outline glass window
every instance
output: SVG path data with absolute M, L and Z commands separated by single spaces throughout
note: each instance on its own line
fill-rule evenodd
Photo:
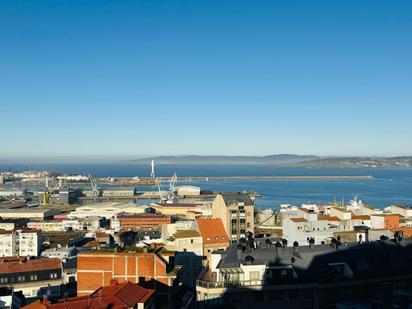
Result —
M 260 280 L 260 272 L 258 271 L 251 271 L 250 274 L 250 280 L 257 281 L 255 280 Z

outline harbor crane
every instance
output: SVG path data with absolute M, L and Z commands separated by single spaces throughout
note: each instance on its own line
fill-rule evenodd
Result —
M 93 195 L 94 205 L 96 201 L 96 200 L 99 195 L 99 190 L 97 188 L 97 184 L 95 180 L 90 176 L 89 175 L 92 191 L 92 197 Z

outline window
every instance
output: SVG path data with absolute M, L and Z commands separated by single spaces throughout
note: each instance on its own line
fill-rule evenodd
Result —
M 189 240 L 191 241 L 191 244 L 193 244 L 193 239 Z
M 225 236 L 222 236 L 221 239 L 224 240 L 226 239 Z
M 259 280 L 260 280 L 260 272 L 258 271 L 251 271 L 250 274 L 250 280 L 254 281 Z
M 206 237 L 206 240 L 210 241 L 210 237 Z
M 216 236 L 215 235 L 214 240 L 219 240 L 219 238 L 220 237 Z
M 57 273 L 51 273 L 50 275 L 50 279 L 54 279 L 57 278 Z

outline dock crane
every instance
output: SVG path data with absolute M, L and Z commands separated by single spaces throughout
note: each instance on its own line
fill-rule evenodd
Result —
M 93 204 L 95 204 L 96 200 L 99 195 L 99 190 L 97 188 L 97 184 L 95 180 L 90 176 L 89 175 L 92 191 L 93 200 L 94 200 Z

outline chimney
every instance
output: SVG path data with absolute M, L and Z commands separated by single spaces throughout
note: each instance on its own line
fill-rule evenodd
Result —
M 43 295 L 42 302 L 42 304 L 47 305 L 48 303 L 48 299 L 47 295 Z
M 114 286 L 118 285 L 119 281 L 118 283 L 118 279 L 112 278 L 110 281 L 110 286 Z

